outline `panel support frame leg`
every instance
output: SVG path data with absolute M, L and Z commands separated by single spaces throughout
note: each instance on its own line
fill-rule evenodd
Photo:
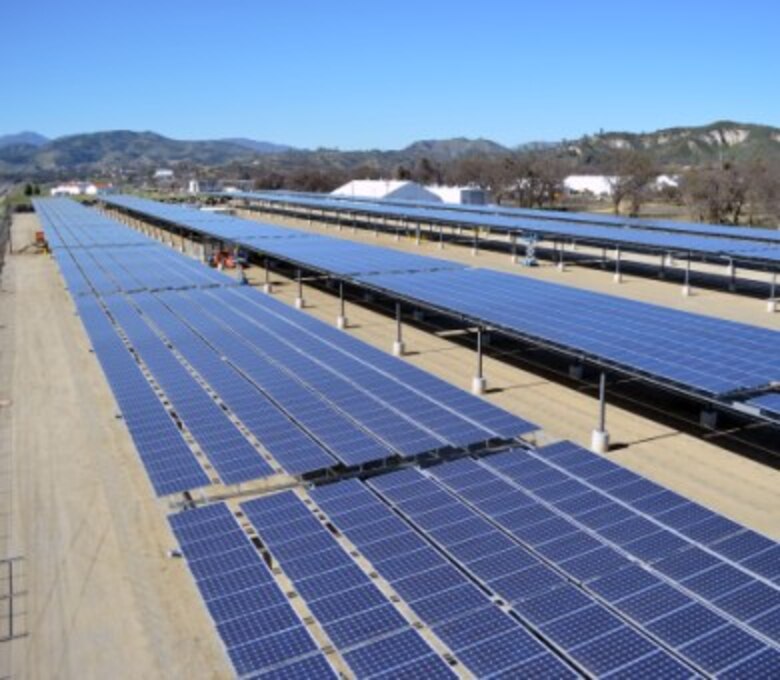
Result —
M 601 454 L 605 454 L 609 451 L 610 443 L 610 436 L 606 428 L 606 373 L 602 371 L 599 378 L 599 413 L 597 429 L 594 429 L 592 433 L 591 448 L 595 453 Z

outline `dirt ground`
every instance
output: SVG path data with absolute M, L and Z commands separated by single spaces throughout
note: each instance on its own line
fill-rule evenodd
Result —
M 88 678 L 231 677 L 231 671 L 183 561 L 165 557 L 174 540 L 165 523 L 166 506 L 156 501 L 124 424 L 115 418 L 116 406 L 98 363 L 89 351 L 87 339 L 60 278 L 55 261 L 46 255 L 12 255 L 7 262 L 0 299 L 3 358 L 12 341 L 10 374 L 5 372 L 2 389 L 10 399 L 12 470 L 12 527 L 5 554 L 24 557 L 26 595 L 18 628 L 28 635 L 11 643 L 0 643 L 0 671 L 18 678 Z M 34 216 L 20 216 L 14 224 L 15 246 L 29 240 L 38 223 Z

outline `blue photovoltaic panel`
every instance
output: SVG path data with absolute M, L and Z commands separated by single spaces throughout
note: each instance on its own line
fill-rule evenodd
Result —
M 274 471 L 231 421 L 209 394 L 204 390 L 130 304 L 121 296 L 110 296 L 106 301 L 109 312 L 120 325 L 140 356 L 172 403 L 179 417 L 195 438 L 225 483 L 231 484 L 272 475 Z
M 531 340 L 542 340 L 561 350 L 585 354 L 591 358 L 640 375 L 708 395 L 722 395 L 736 390 L 763 387 L 780 378 L 780 334 L 770 330 L 669 309 L 658 306 L 488 270 L 414 265 L 415 276 L 409 276 L 410 268 L 389 266 L 383 269 L 345 267 L 339 253 L 345 241 L 320 237 L 324 244 L 314 247 L 310 238 L 272 241 L 293 248 L 302 243 L 316 253 L 279 251 L 277 255 L 305 266 L 356 278 L 365 284 L 447 312 L 463 315 L 496 328 L 516 333 Z M 169 214 L 172 207 L 131 197 L 112 197 L 112 201 L 151 215 Z M 372 246 L 350 244 L 368 250 L 364 257 L 371 257 Z M 321 253 L 328 253 L 328 262 L 317 259 Z
M 780 234 L 777 229 L 696 223 L 655 218 L 642 218 L 602 213 L 588 213 L 543 209 L 518 208 L 492 204 L 481 205 L 473 204 L 438 203 L 393 199 L 381 199 L 339 195 L 282 191 L 268 192 L 239 192 L 238 197 L 250 199 L 254 198 L 272 202 L 294 202 L 299 199 L 314 199 L 323 202 L 333 202 L 333 206 L 355 204 L 367 204 L 379 207 L 388 206 L 410 207 L 436 211 L 447 210 L 454 214 L 474 214 L 497 215 L 550 222 L 580 223 L 625 228 L 633 228 L 696 234 L 706 236 L 722 236 L 727 238 L 780 243 Z M 224 193 L 225 198 L 234 194 Z
M 214 620 L 221 638 L 238 675 L 269 671 L 269 677 L 304 677 L 308 670 L 317 670 L 323 673 L 322 677 L 337 677 L 323 657 L 317 653 L 317 646 L 274 579 L 273 575 L 238 524 L 227 506 L 221 503 L 171 515 L 169 521 L 208 610 Z M 234 559 L 236 554 L 245 555 L 241 560 Z M 251 578 L 241 577 L 250 572 Z
M 389 519 L 395 519 L 392 511 L 358 481 L 349 481 L 312 490 L 310 494 L 331 519 L 371 562 L 373 566 L 409 604 L 416 614 L 434 630 L 477 677 L 514 668 L 536 657 L 549 657 L 549 664 L 565 678 L 568 672 L 565 665 L 529 634 L 519 622 L 496 609 L 485 593 L 477 589 L 470 580 L 429 547 L 409 529 L 404 533 L 389 536 L 381 528 Z M 361 526 L 345 528 L 342 518 L 351 516 L 358 504 L 366 519 Z M 377 484 L 389 483 L 397 491 L 404 487 L 393 484 L 394 478 L 408 479 L 412 470 L 377 477 Z M 414 537 L 419 548 L 415 551 L 407 542 L 406 536 Z
M 388 218 L 412 225 L 422 222 L 456 227 L 485 228 L 505 233 L 532 234 L 544 239 L 576 241 L 647 250 L 701 254 L 720 259 L 775 263 L 780 261 L 780 244 L 777 234 L 767 230 L 758 230 L 731 230 L 719 233 L 724 227 L 708 229 L 705 233 L 693 226 L 686 229 L 670 229 L 675 222 L 668 221 L 661 229 L 651 223 L 633 223 L 629 229 L 624 222 L 618 229 L 592 220 L 572 220 L 568 217 L 559 219 L 535 219 L 536 215 L 474 214 L 474 210 L 461 207 L 455 210 L 433 205 L 419 207 L 412 205 L 397 205 L 384 201 L 353 201 L 318 195 L 304 196 L 292 194 L 282 195 L 267 193 L 243 193 L 234 197 L 263 200 L 273 204 L 323 209 L 345 214 L 366 215 L 376 218 Z
M 399 252 L 395 250 L 366 245 L 349 241 L 314 235 L 305 232 L 222 215 L 205 215 L 202 211 L 186 207 L 160 203 L 132 196 L 107 196 L 103 198 L 106 203 L 172 223 L 228 240 L 254 251 L 304 264 L 308 267 L 346 275 L 374 272 L 412 272 L 442 269 L 461 269 L 463 265 L 447 261 Z
M 76 299 L 77 308 L 90 340 L 118 404 L 142 462 L 158 495 L 165 495 L 208 485 L 211 481 L 202 468 L 169 415 L 95 299 L 86 297 Z
M 323 525 L 319 525 L 319 531 L 301 536 L 293 523 L 282 521 L 293 511 L 295 517 L 312 513 L 292 491 L 241 503 L 242 509 L 307 604 L 308 608 L 323 627 L 332 642 L 359 678 L 390 671 L 396 666 L 404 665 L 406 673 L 430 673 L 435 677 L 451 677 L 446 664 L 411 626 L 390 601 L 373 583 L 371 578 L 356 565 L 353 559 Z M 398 658 L 385 658 L 391 648 L 396 649 L 397 644 Z M 287 532 L 269 531 L 281 527 L 290 527 Z
M 194 332 L 152 294 L 137 294 L 133 299 L 143 312 L 162 332 L 184 358 L 208 383 L 221 399 L 271 454 L 278 463 L 290 474 L 299 474 L 332 467 L 337 461 L 309 437 L 281 410 L 260 391 L 236 371 L 200 336 Z
M 557 347 L 578 352 L 625 369 L 709 394 L 717 395 L 740 389 L 760 387 L 780 378 L 780 333 L 774 331 L 551 283 L 482 269 L 470 269 L 454 272 L 431 272 L 409 277 L 398 275 L 378 275 L 361 279 L 366 283 L 440 309 L 454 311 L 485 322 L 492 327 L 514 332 L 530 339 L 541 339 Z

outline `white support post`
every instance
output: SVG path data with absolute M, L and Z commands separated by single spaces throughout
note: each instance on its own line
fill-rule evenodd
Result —
M 270 278 L 269 257 L 264 258 L 265 262 L 265 278 L 263 286 L 263 291 L 267 294 L 272 294 L 272 284 Z
M 606 427 L 606 374 L 601 371 L 599 383 L 599 416 L 598 427 L 592 433 L 592 441 L 591 448 L 595 453 L 604 454 L 608 452 L 610 443 L 610 437 Z
M 396 302 L 396 337 L 393 346 L 393 355 L 399 357 L 403 356 L 405 352 L 405 345 L 402 336 L 402 327 L 401 304 L 400 302 Z
M 298 309 L 304 309 L 305 303 L 303 296 L 302 281 L 301 271 L 299 268 L 297 271 L 297 295 L 295 301 L 295 307 Z
M 482 328 L 478 326 L 477 331 L 477 358 L 476 373 L 472 381 L 472 392 L 477 395 L 481 395 L 485 393 L 486 387 L 486 380 L 484 377 L 483 373 Z
M 770 314 L 776 312 L 776 291 L 777 273 L 773 271 L 772 278 L 770 289 L 770 294 L 769 298 L 767 302 L 767 310 Z
M 341 331 L 347 328 L 348 322 L 347 318 L 345 314 L 345 302 L 343 285 L 343 281 L 339 281 L 339 298 L 340 300 L 339 315 L 337 318 L 337 326 Z
M 622 283 L 622 275 L 620 267 L 621 263 L 621 253 L 620 248 L 616 248 L 615 257 L 615 268 L 614 279 L 615 283 Z
M 682 294 L 685 298 L 691 295 L 690 278 L 690 252 L 686 259 L 686 263 L 684 283 L 682 290 Z

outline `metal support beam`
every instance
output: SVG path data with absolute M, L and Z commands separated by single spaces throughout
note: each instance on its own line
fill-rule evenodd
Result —
M 439 249 L 443 249 L 444 247 L 443 234 L 443 227 L 440 223 L 439 228 Z
M 295 300 L 295 307 L 298 309 L 304 309 L 305 303 L 303 296 L 301 269 L 297 269 L 297 296 Z
M 401 303 L 396 301 L 396 338 L 393 344 L 393 354 L 399 357 L 404 355 L 405 351 L 405 345 L 402 336 L 402 320 Z
M 472 392 L 477 395 L 481 395 L 484 394 L 486 387 L 486 381 L 483 374 L 483 366 L 482 335 L 483 331 L 482 327 L 477 327 L 477 336 L 476 347 L 477 357 L 476 374 L 473 379 L 472 384 Z
M 472 253 L 473 256 L 477 256 L 479 248 L 479 231 L 477 227 L 474 230 Z
M 340 330 L 344 330 L 347 326 L 348 322 L 347 318 L 345 314 L 345 309 L 344 286 L 343 281 L 339 281 L 339 304 L 340 302 L 339 311 L 339 315 L 337 318 L 337 326 Z
M 517 249 L 517 234 L 513 232 L 510 236 L 511 242 L 511 260 L 512 264 L 517 264 L 518 260 Z
M 767 303 L 767 311 L 773 314 L 776 310 L 776 293 L 777 273 L 773 271 L 770 287 L 770 294 L 769 299 Z
M 687 254 L 686 261 L 686 266 L 685 271 L 684 284 L 682 290 L 682 295 L 686 297 L 690 296 L 691 292 L 690 283 L 690 278 L 691 262 L 690 253 Z
M 270 278 L 270 261 L 268 257 L 264 258 L 265 277 L 263 287 L 263 291 L 268 294 L 272 294 L 272 284 Z
M 619 246 L 615 252 L 615 267 L 614 280 L 617 284 L 622 282 L 622 275 L 620 267 L 621 263 L 621 252 Z
M 666 254 L 662 253 L 660 257 L 660 264 L 659 271 L 658 275 L 659 279 L 665 279 L 666 273 Z
M 597 453 L 604 454 L 608 452 L 609 448 L 609 434 L 606 428 L 606 375 L 602 370 L 599 380 L 599 408 L 598 427 L 592 433 L 592 450 Z

